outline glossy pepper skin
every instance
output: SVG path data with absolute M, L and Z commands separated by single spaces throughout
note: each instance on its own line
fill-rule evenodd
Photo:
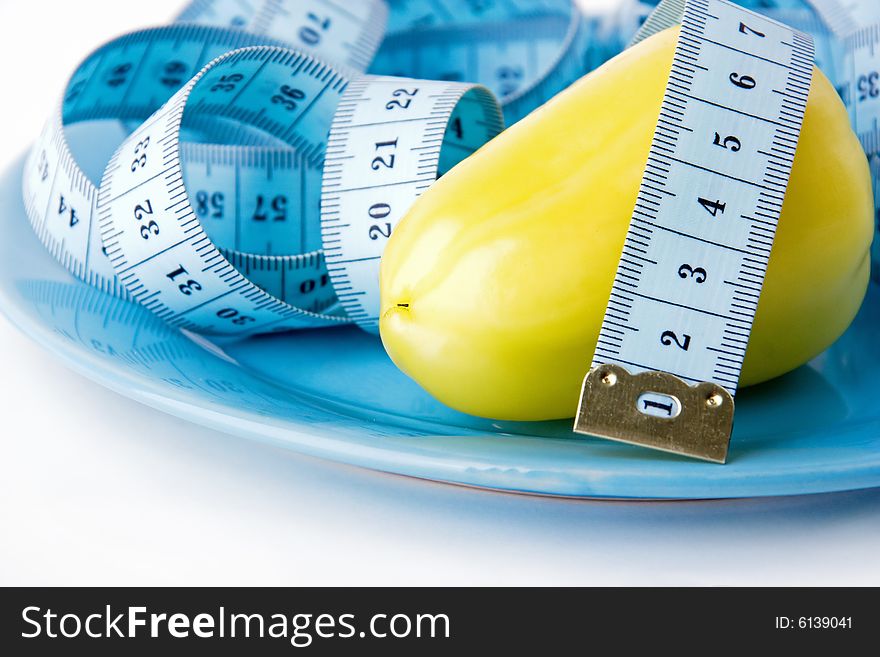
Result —
M 676 41 L 675 28 L 651 37 L 592 73 L 491 142 L 441 179 L 418 201 L 391 237 L 381 264 L 382 316 L 380 326 L 383 342 L 393 361 L 439 400 L 469 414 L 501 419 L 540 420 L 574 416 L 582 380 L 589 367 L 656 123 Z M 816 70 L 797 153 L 741 379 L 741 386 L 758 383 L 792 370 L 827 348 L 848 327 L 862 302 L 869 276 L 873 207 L 868 166 L 844 108 L 828 79 Z

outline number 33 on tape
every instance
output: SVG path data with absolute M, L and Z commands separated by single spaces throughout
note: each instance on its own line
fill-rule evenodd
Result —
M 645 29 L 657 31 L 681 18 L 681 30 L 654 138 L 589 374 L 585 379 L 574 431 L 723 463 L 726 458 L 733 420 L 733 401 L 797 145 L 812 77 L 813 47 L 810 38 L 779 23 L 722 0 L 689 0 L 663 4 Z

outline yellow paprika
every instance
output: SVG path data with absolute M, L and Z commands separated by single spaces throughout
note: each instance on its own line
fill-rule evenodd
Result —
M 589 367 L 644 168 L 672 60 L 677 31 L 672 29 L 651 37 L 594 71 L 458 165 L 425 193 L 394 232 L 381 263 L 381 336 L 393 362 L 442 402 L 465 413 L 501 419 L 538 420 L 569 417 L 575 414 L 581 382 Z M 816 69 L 790 181 L 741 378 L 741 385 L 756 384 L 794 369 L 827 348 L 850 324 L 862 301 L 869 278 L 873 206 L 867 161 L 832 84 Z

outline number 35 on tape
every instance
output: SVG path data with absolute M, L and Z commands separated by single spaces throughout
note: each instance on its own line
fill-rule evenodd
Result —
M 237 335 L 339 324 L 353 318 L 369 330 L 375 330 L 378 257 L 389 234 L 411 203 L 438 175 L 500 132 L 504 126 L 498 102 L 488 90 L 477 84 L 361 76 L 345 66 L 331 66 L 303 52 L 286 49 L 267 36 L 218 27 L 179 25 L 129 34 L 96 50 L 73 74 L 60 107 L 46 125 L 27 162 L 23 185 L 27 213 L 38 235 L 57 258 L 82 279 L 110 293 L 131 297 L 173 325 L 209 335 Z M 115 153 L 97 188 L 88 178 L 68 144 L 66 132 L 78 123 L 110 119 L 137 126 Z M 378 19 L 365 10 L 360 31 L 374 36 Z M 369 61 L 362 45 L 349 63 Z M 263 17 L 261 32 L 274 34 Z M 221 3 L 199 3 L 202 12 Z M 373 37 L 357 39 L 357 43 L 374 43 Z M 341 222 L 338 209 L 351 213 Z

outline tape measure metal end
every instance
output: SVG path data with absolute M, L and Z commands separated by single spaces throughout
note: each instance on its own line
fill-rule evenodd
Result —
M 714 383 L 704 382 L 692 386 L 675 376 L 664 372 L 652 371 L 633 374 L 616 364 L 604 364 L 592 369 L 585 378 L 574 428 L 574 432 L 722 464 L 726 462 L 734 415 L 734 399 L 726 389 Z

